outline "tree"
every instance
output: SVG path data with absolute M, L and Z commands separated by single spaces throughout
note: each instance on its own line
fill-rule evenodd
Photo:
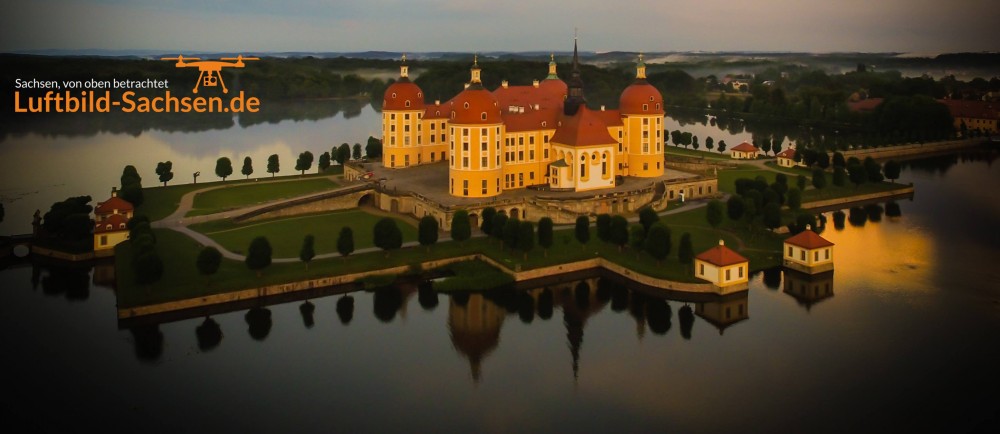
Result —
M 846 168 L 846 161 L 844 156 L 840 151 L 834 152 L 833 157 L 832 163 L 835 168 L 838 167 Z
M 295 171 L 296 170 L 300 171 L 303 176 L 305 171 L 310 169 L 313 163 L 314 158 L 313 154 L 309 150 L 304 152 L 300 153 L 296 161 Z
M 693 136 L 691 132 L 683 132 L 681 135 L 682 145 L 686 148 L 692 144 L 693 140 Z
M 714 147 L 714 140 L 711 136 L 707 136 L 705 140 L 705 146 L 708 151 L 712 151 Z
M 890 160 L 885 163 L 883 170 L 886 178 L 890 179 L 893 183 L 899 178 L 901 170 L 901 166 L 896 160 Z
M 761 139 L 761 147 L 760 147 L 764 154 L 766 155 L 771 152 L 772 146 L 771 141 L 769 137 L 765 137 Z
M 136 207 L 140 206 L 144 200 L 141 179 L 135 167 L 131 165 L 126 165 L 120 179 L 120 192 L 119 196 L 123 199 L 129 202 Z
M 300 260 L 306 264 L 306 269 L 308 269 L 309 264 L 315 255 L 314 243 L 315 239 L 313 235 L 309 234 L 304 237 L 302 247 L 301 247 L 299 256 Z
M 246 176 L 247 180 L 251 174 L 252 175 L 254 171 L 253 169 L 252 160 L 250 156 L 246 156 L 244 159 L 242 168 L 241 173 Z
M 727 150 L 727 144 L 726 146 L 725 140 L 720 140 L 718 144 L 718 151 L 720 154 L 725 152 L 726 148 Z
M 222 255 L 220 251 L 215 247 L 207 246 L 200 251 L 196 261 L 196 265 L 199 273 L 205 276 L 210 276 L 216 273 L 221 265 Z
M 356 143 L 353 145 L 352 152 L 352 158 L 355 160 L 360 160 L 362 155 L 362 152 L 360 143 Z
M 375 224 L 373 231 L 373 239 L 375 246 L 385 250 L 385 256 L 388 258 L 391 251 L 400 248 L 402 244 L 402 234 L 394 219 L 388 217 L 384 217 Z
M 380 158 L 382 155 L 382 146 L 383 148 L 382 141 L 372 136 L 371 135 L 368 139 L 365 149 L 366 154 L 368 158 L 373 159 Z
M 520 224 L 518 218 L 511 218 L 506 221 L 502 231 L 503 241 L 505 245 L 513 251 L 517 246 L 518 248 Z
M 606 243 L 611 241 L 611 216 L 605 213 L 597 216 L 596 221 L 596 226 L 598 239 Z
M 867 174 L 864 167 L 859 164 L 848 165 L 848 175 L 850 180 L 857 188 L 867 180 Z
M 781 210 L 779 204 L 772 202 L 765 205 L 763 209 L 763 222 L 766 227 L 770 229 L 775 229 L 781 225 Z
M 706 218 L 708 222 L 712 227 L 717 229 L 723 220 L 724 206 L 722 202 L 718 200 L 711 200 L 707 206 L 706 214 Z
M 494 216 L 491 228 L 490 237 L 500 240 L 501 244 L 500 248 L 503 249 L 503 228 L 504 228 L 509 217 L 504 213 L 499 212 Z
M 652 256 L 656 261 L 659 266 L 662 260 L 668 256 L 671 249 L 670 233 L 668 227 L 658 222 L 651 226 L 646 235 L 643 245 L 644 250 Z
M 459 210 L 454 213 L 451 226 L 451 237 L 452 239 L 461 243 L 467 240 L 471 237 L 471 229 L 469 216 L 467 210 Z
M 428 215 L 422 218 L 419 222 L 418 229 L 418 240 L 420 244 L 427 247 L 427 251 L 430 252 L 430 246 L 434 244 L 438 241 L 439 227 L 437 219 L 432 216 Z M 454 231 L 454 223 L 452 228 Z
M 832 179 L 833 185 L 840 187 L 844 186 L 846 184 L 847 176 L 847 170 L 843 167 L 838 167 L 834 166 L 833 175 Z
M 694 150 L 698 150 L 699 148 L 699 141 L 697 136 L 692 136 L 692 147 Z
M 524 252 L 524 259 L 527 260 L 528 254 L 534 247 L 534 225 L 529 221 L 524 221 L 520 223 L 517 239 L 517 248 Z
M 776 155 L 780 153 L 782 151 L 783 147 L 782 142 L 784 138 L 784 136 L 782 135 L 778 135 L 774 137 L 772 145 L 772 152 Z
M 339 234 L 337 241 L 337 250 L 340 255 L 345 258 L 351 254 L 354 250 L 353 229 L 347 226 L 343 226 Z
M 217 160 L 215 168 L 215 172 L 217 176 L 221 178 L 225 181 L 227 177 L 231 175 L 233 171 L 231 160 L 227 157 L 222 157 Z
M 155 171 L 159 178 L 159 181 L 163 183 L 164 187 L 174 176 L 172 169 L 172 161 L 167 161 L 165 162 L 158 162 L 157 166 Z
M 320 155 L 318 162 L 318 168 L 319 172 L 325 172 L 331 165 L 331 157 L 329 151 L 327 151 Z
M 740 196 L 733 195 L 727 200 L 726 207 L 727 216 L 732 220 L 736 221 L 740 220 L 743 216 L 744 212 L 744 201 Z
M 678 130 L 674 130 L 670 132 L 671 142 L 672 142 L 674 146 L 679 146 L 683 143 L 682 137 L 682 133 Z
M 802 191 L 797 188 L 793 188 L 788 191 L 786 203 L 791 210 L 797 210 L 801 208 L 802 198 Z
M 268 157 L 267 166 L 267 172 L 273 175 L 272 176 L 273 178 L 276 173 L 280 172 L 280 165 L 279 158 L 277 154 L 273 154 Z
M 262 270 L 269 266 L 272 261 L 272 248 L 266 237 L 258 236 L 251 241 L 245 261 L 248 268 L 256 272 L 257 277 L 261 276 Z
M 547 252 L 553 243 L 553 222 L 551 218 L 547 217 L 544 217 L 539 220 L 538 227 L 538 244 L 545 250 L 545 254 L 547 257 Z
M 645 242 L 646 233 L 641 224 L 634 224 L 629 227 L 629 246 L 635 251 L 637 258 L 641 252 Z
M 497 214 L 496 209 L 492 207 L 485 207 L 481 212 L 481 217 L 480 215 L 482 221 L 480 227 L 481 231 L 488 236 L 491 234 L 493 220 L 495 215 Z
M 816 155 L 816 165 L 823 169 L 827 169 L 830 165 L 830 159 L 829 154 L 825 152 L 818 152 Z
M 651 207 L 647 206 L 640 209 L 639 214 L 639 222 L 643 225 L 644 229 L 648 232 L 650 227 L 655 223 L 659 221 L 659 216 Z
M 884 178 L 881 172 L 881 165 L 873 159 L 871 157 L 867 157 L 864 161 L 864 168 L 866 172 L 867 176 L 867 180 L 872 183 L 877 183 L 882 182 Z
M 800 190 L 805 190 L 807 183 L 807 179 L 804 175 L 800 174 L 797 177 L 797 185 Z
M 611 227 L 611 242 L 618 247 L 619 252 L 621 252 L 623 247 L 629 242 L 628 222 L 625 217 L 618 215 L 612 216 Z
M 685 232 L 682 236 L 679 244 L 678 259 L 681 264 L 689 265 L 693 263 L 694 254 L 693 245 L 690 233 Z
M 817 189 L 823 189 L 827 186 L 826 175 L 825 170 L 818 168 L 813 170 L 812 177 L 812 185 Z
M 331 152 L 332 156 L 334 157 L 338 164 L 342 165 L 350 158 L 351 152 L 350 146 L 346 143 L 342 143 L 341 145 Z
M 590 237 L 589 220 L 588 216 L 580 216 L 576 219 L 575 230 L 575 237 L 581 244 L 585 246 L 588 242 Z

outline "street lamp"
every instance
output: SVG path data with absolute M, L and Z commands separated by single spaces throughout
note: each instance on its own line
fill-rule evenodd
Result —
M 193 173 L 194 183 L 195 185 L 197 182 L 197 177 L 200 176 L 200 171 L 198 171 Z

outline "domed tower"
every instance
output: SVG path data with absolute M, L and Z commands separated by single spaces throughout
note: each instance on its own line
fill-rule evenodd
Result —
M 554 54 L 550 55 L 550 60 L 548 74 L 545 79 L 541 82 L 540 87 L 543 91 L 549 94 L 561 96 L 563 98 L 567 97 L 568 89 L 568 85 L 557 76 L 557 66 L 554 60 Z
M 502 173 L 501 158 L 501 142 L 505 132 L 498 101 L 494 94 L 482 86 L 477 58 L 471 70 L 471 81 L 466 89 L 450 101 L 449 184 L 449 194 L 459 197 L 490 197 L 500 194 Z
M 400 78 L 386 89 L 383 100 L 382 117 L 383 166 L 389 168 L 402 168 L 421 163 L 420 158 L 421 134 L 422 130 L 421 119 L 425 109 L 422 90 L 408 78 L 408 68 L 405 55 L 403 55 L 400 70 Z
M 640 53 L 635 81 L 624 90 L 620 96 L 619 109 L 623 123 L 623 141 L 625 148 L 625 157 L 627 164 L 626 175 L 640 177 L 658 177 L 664 174 L 663 121 L 664 113 L 662 96 L 658 90 L 646 81 L 645 66 Z

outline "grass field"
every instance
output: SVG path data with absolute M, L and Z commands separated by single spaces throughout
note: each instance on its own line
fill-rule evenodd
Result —
M 273 249 L 273 258 L 298 257 L 304 236 L 311 234 L 315 236 L 315 254 L 320 254 L 336 252 L 336 241 L 342 227 L 348 226 L 353 229 L 355 248 L 360 249 L 373 246 L 373 230 L 375 223 L 382 217 L 360 210 L 346 210 L 331 213 L 302 216 L 242 224 L 235 224 L 228 220 L 220 220 L 192 225 L 192 229 L 208 236 L 229 250 L 243 255 L 252 239 L 262 235 L 267 237 Z M 417 241 L 417 229 L 402 219 L 395 218 L 403 234 L 403 242 Z
M 761 169 L 756 166 L 747 164 L 743 164 L 734 169 L 719 170 L 718 175 L 718 186 L 719 190 L 730 193 L 735 193 L 735 180 L 741 178 L 746 178 L 753 179 L 758 176 L 764 176 L 769 184 L 774 182 L 777 173 L 766 169 Z M 789 176 L 789 185 L 795 185 L 795 177 Z
M 160 220 L 171 214 L 177 209 L 184 194 L 204 188 L 226 184 L 231 185 L 243 185 L 256 182 L 263 182 L 259 180 L 271 180 L 272 178 L 261 177 L 248 180 L 235 178 L 226 182 L 221 181 L 192 184 L 177 184 L 164 187 L 158 185 L 143 187 L 144 203 L 136 209 L 136 214 L 145 215 L 152 221 Z M 309 179 L 342 173 L 342 166 L 332 166 L 325 173 L 276 177 L 275 180 L 298 179 Z
M 289 198 L 331 189 L 337 187 L 337 183 L 326 177 L 318 177 L 289 182 L 258 182 L 244 183 L 197 194 L 194 199 L 193 208 L 185 215 L 192 216 L 211 214 L 241 207 L 263 203 L 279 199 Z

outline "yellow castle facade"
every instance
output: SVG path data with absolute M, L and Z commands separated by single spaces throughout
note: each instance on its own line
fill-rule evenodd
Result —
M 573 71 L 568 84 L 559 79 L 553 57 L 546 79 L 523 86 L 512 86 L 505 82 L 492 92 L 483 87 L 478 60 L 472 65 L 470 81 L 462 92 L 447 102 L 425 103 L 422 90 L 409 79 L 404 55 L 399 80 L 388 87 L 384 95 L 382 117 L 383 167 L 395 169 L 446 161 L 449 166 L 449 192 L 452 196 L 479 198 L 496 196 L 505 191 L 535 186 L 564 191 L 586 191 L 614 188 L 617 176 L 653 178 L 664 174 L 663 97 L 645 78 L 645 66 L 640 55 L 635 81 L 622 92 L 617 110 L 592 110 L 587 107 L 580 75 L 577 48 L 574 42 Z

